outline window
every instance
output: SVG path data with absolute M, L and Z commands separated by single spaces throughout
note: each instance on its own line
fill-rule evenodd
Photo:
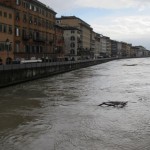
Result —
M 20 16 L 19 12 L 16 12 L 16 19 L 17 21 L 20 20 Z
M 72 48 L 76 47 L 75 46 L 75 43 L 71 43 L 70 46 Z
M 7 14 L 8 13 L 4 12 L 4 17 L 7 18 Z
M 36 53 L 40 53 L 40 46 L 36 46 L 38 47 L 35 47 L 35 51 Z
M 73 36 L 71 36 L 71 41 L 75 41 L 75 37 Z
M 28 4 L 30 3 L 26 3 L 26 9 L 28 9 L 30 5 Z
M 16 5 L 20 5 L 21 4 L 21 0 L 16 0 Z
M 31 25 L 32 21 L 32 16 L 29 16 L 29 22 Z
M 75 54 L 75 50 L 73 49 L 71 49 L 70 52 L 70 54 Z
M 3 30 L 2 25 L 2 24 L 0 22 L 0 32 L 2 32 L 2 28 Z
M 26 14 L 24 14 L 23 17 L 23 22 L 26 22 L 27 20 Z
M 30 53 L 30 46 L 28 45 L 25 46 L 25 51 L 26 53 Z
M 50 27 L 49 26 L 49 23 L 47 19 L 46 21 L 46 28 Z
M 41 15 L 41 9 L 39 7 L 39 12 Z
M 12 14 L 9 14 L 9 19 L 12 19 Z
M 34 24 L 37 25 L 37 18 L 34 18 Z
M 39 12 L 39 8 L 37 7 L 36 6 L 36 11 Z
M 24 27 L 22 31 L 22 36 L 25 37 L 26 35 L 26 29 Z
M 9 34 L 12 34 L 12 26 L 9 26 Z
M 4 43 L 0 43 L 0 51 L 4 51 L 5 47 L 5 44 Z
M 38 18 L 38 25 L 41 26 L 41 20 L 42 19 Z
M 46 20 L 42 19 L 42 26 L 45 27 L 45 21 Z
M 40 52 L 42 53 L 43 51 L 43 47 L 41 45 L 39 51 Z
M 1 47 L 2 44 L 0 42 L 0 51 L 2 51 L 2 45 Z
M 44 17 L 45 13 L 45 12 L 42 8 L 42 14 Z
M 7 25 L 4 24 L 3 27 L 3 32 L 6 33 L 7 31 Z
M 34 6 L 32 4 L 32 11 L 34 11 Z
M 20 50 L 19 51 L 20 47 L 20 44 L 18 43 L 16 43 L 15 48 L 15 52 L 19 52 Z
M 31 30 L 29 30 L 29 36 L 31 39 L 33 35 L 33 31 Z
M 36 12 L 37 11 L 37 7 L 35 5 L 34 7 L 34 11 Z
M 40 49 L 40 46 L 36 46 L 36 53 L 39 53 Z
M 19 27 L 15 27 L 15 34 L 16 36 L 20 36 L 20 31 Z
M 23 7 L 26 8 L 26 4 L 27 3 L 23 2 Z
M 49 24 L 49 29 L 53 29 L 53 25 L 50 21 Z
M 29 8 L 31 11 L 32 9 L 32 5 L 30 3 Z

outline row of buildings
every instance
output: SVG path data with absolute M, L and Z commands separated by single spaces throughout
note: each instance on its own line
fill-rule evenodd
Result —
M 0 0 L 0 63 L 7 64 L 11 63 L 14 60 L 20 60 L 41 59 L 44 61 L 70 60 L 87 59 L 91 59 L 105 57 L 137 57 L 148 56 L 150 55 L 148 50 L 141 46 L 133 46 L 130 44 L 124 42 L 120 42 L 112 40 L 108 37 L 102 35 L 93 31 L 93 28 L 87 23 L 81 19 L 77 17 L 73 16 L 63 16 L 59 18 L 56 18 L 56 13 L 53 9 L 37 0 Z

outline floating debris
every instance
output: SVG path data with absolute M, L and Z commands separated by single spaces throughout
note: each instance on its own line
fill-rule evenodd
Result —
M 128 102 L 127 101 L 123 102 L 125 101 L 107 101 L 109 102 L 104 102 L 97 106 L 111 106 L 115 107 L 122 108 L 126 106 Z
M 137 66 L 137 64 L 125 64 L 122 66 Z

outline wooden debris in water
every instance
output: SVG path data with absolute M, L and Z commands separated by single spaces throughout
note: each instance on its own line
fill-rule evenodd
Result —
M 111 106 L 115 107 L 122 108 L 126 106 L 128 102 L 127 101 L 123 102 L 125 101 L 107 101 L 109 102 L 104 102 L 97 106 Z

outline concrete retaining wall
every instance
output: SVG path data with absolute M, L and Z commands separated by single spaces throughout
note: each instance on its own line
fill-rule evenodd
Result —
M 114 58 L 110 58 L 106 59 L 95 60 L 79 61 L 62 62 L 40 63 L 24 64 L 20 64 L 6 65 L 0 66 L 0 88 L 5 87 L 16 84 L 33 80 L 40 78 L 51 76 L 53 75 L 71 71 L 74 70 L 91 66 L 106 62 L 114 60 Z

